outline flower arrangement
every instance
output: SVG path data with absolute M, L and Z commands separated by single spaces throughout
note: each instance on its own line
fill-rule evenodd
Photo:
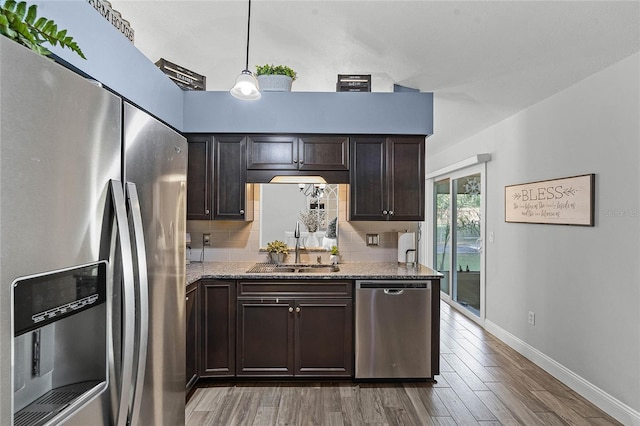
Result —
M 309 232 L 316 232 L 322 223 L 324 223 L 326 212 L 323 210 L 309 210 L 307 211 L 303 211 L 299 213 L 300 220 L 305 226 Z

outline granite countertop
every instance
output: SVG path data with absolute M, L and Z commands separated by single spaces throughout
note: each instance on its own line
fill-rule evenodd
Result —
M 191 263 L 186 266 L 186 273 L 187 285 L 192 283 L 202 278 L 225 279 L 296 279 L 300 280 L 311 279 L 326 279 L 330 280 L 343 279 L 427 279 L 442 278 L 443 275 L 425 266 L 409 267 L 395 263 L 366 263 L 362 262 L 354 263 L 342 263 L 338 265 L 340 270 L 336 272 L 286 273 L 282 272 L 252 273 L 247 272 L 256 262 L 205 262 L 203 263 Z

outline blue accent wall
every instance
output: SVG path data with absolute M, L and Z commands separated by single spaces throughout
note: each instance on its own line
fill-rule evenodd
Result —
M 69 49 L 57 47 L 49 48 L 53 53 L 64 61 L 83 72 L 112 90 L 179 130 L 183 128 L 183 91 L 171 81 L 145 56 L 127 39 L 105 19 L 85 0 L 54 1 L 50 0 L 29 1 L 38 6 L 38 16 L 44 16 L 55 21 L 60 29 L 66 28 L 70 36 L 74 37 L 86 56 L 87 60 L 81 58 Z
M 264 92 L 259 100 L 251 101 L 242 101 L 233 97 L 227 92 L 185 92 L 184 127 L 185 132 L 209 132 L 222 133 L 226 132 L 267 133 L 275 132 L 294 133 L 385 134 L 402 134 L 431 135 L 433 131 L 433 93 L 311 92 Z

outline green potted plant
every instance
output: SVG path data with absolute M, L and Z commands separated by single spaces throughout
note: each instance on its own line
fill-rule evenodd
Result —
M 267 243 L 267 250 L 269 258 L 272 263 L 283 263 L 285 259 L 289 252 L 288 246 L 283 242 L 278 240 L 274 240 L 274 241 Z
M 297 77 L 296 72 L 291 68 L 285 65 L 280 65 L 266 64 L 261 66 L 259 65 L 256 66 L 256 73 L 259 85 L 261 91 L 290 91 L 292 83 Z
M 337 246 L 335 245 L 333 245 L 331 249 L 331 254 L 329 258 L 331 264 L 333 265 L 337 265 L 339 262 L 339 251 Z
M 52 53 L 43 45 L 47 43 L 54 46 L 59 45 L 70 49 L 84 59 L 86 59 L 82 51 L 72 37 L 68 35 L 66 29 L 59 30 L 55 22 L 44 17 L 37 18 L 37 5 L 27 6 L 27 3 L 23 1 L 17 2 L 13 0 L 6 0 L 0 6 L 0 34 L 9 38 L 43 56 L 48 56 Z

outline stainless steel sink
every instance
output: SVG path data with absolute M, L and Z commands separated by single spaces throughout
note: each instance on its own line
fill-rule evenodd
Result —
M 275 267 L 273 272 L 305 273 L 322 273 L 337 272 L 341 269 L 336 265 L 320 264 L 280 264 Z
M 304 264 L 299 263 L 289 264 L 259 263 L 257 263 L 246 272 L 251 273 L 324 273 L 337 272 L 340 270 L 338 265 L 322 264 L 314 263 L 316 264 Z

